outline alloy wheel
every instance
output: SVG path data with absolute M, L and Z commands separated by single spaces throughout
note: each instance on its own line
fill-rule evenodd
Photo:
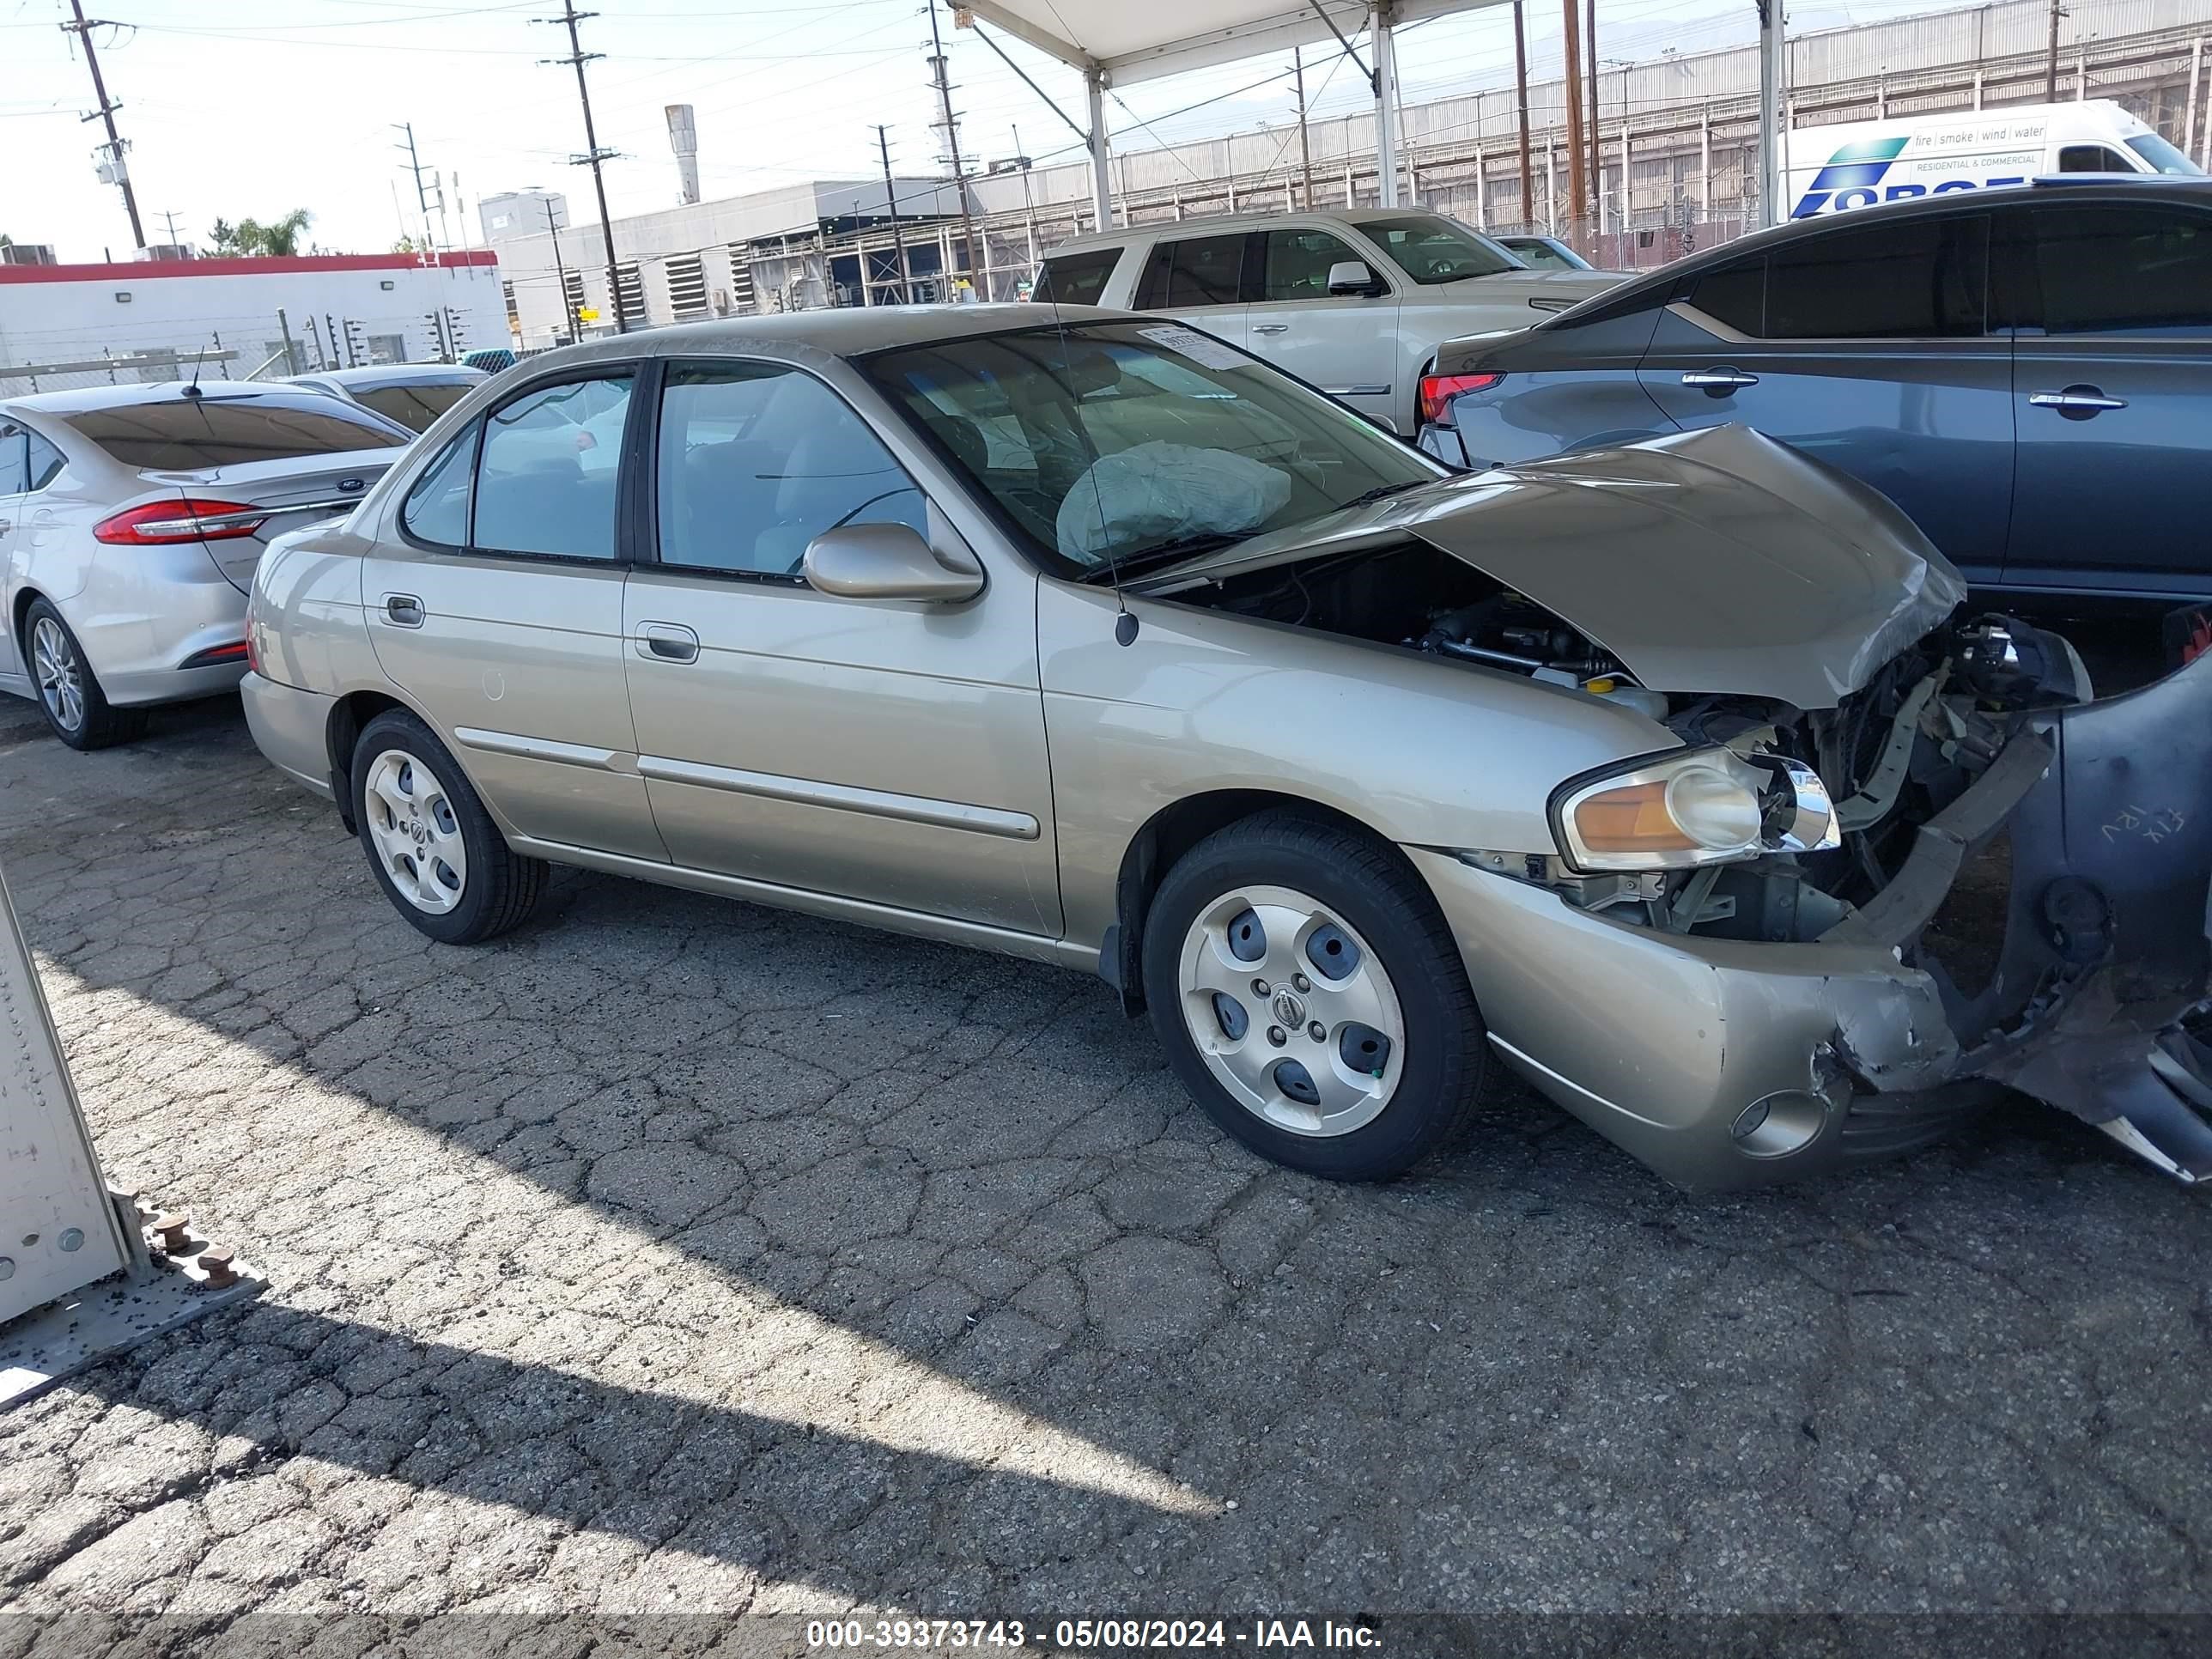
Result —
M 41 616 L 34 624 L 32 636 L 33 672 L 41 698 L 51 717 L 65 731 L 74 732 L 81 729 L 86 715 L 82 672 L 72 640 L 60 623 L 51 616 Z
M 363 806 L 371 839 L 393 887 L 409 903 L 429 915 L 443 915 L 459 904 L 465 890 L 468 857 L 460 823 L 443 784 L 418 757 L 400 750 L 385 750 L 375 756 L 368 769 L 363 793 Z
M 1189 1037 L 1209 1071 L 1238 1103 L 1271 1125 L 1299 1135 L 1325 1137 L 1351 1133 L 1372 1121 L 1389 1103 L 1404 1072 L 1405 1020 L 1398 995 L 1379 957 L 1348 923 L 1316 899 L 1292 888 L 1253 885 L 1225 892 L 1201 908 L 1187 930 L 1178 957 L 1178 991 Z

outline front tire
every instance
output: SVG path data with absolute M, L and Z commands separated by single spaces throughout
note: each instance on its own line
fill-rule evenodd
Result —
M 466 945 L 488 940 L 520 925 L 537 905 L 550 870 L 545 862 L 514 853 L 453 757 L 423 722 L 410 713 L 392 709 L 373 719 L 359 736 L 352 759 L 349 781 L 359 836 L 380 884 L 398 911 L 421 932 L 441 942 Z
M 1263 1156 L 1313 1176 L 1338 1180 L 1381 1180 L 1399 1175 L 1461 1137 L 1480 1101 L 1488 1070 L 1486 1034 L 1454 940 L 1425 886 L 1390 849 L 1362 834 L 1285 811 L 1271 811 L 1226 826 L 1184 854 L 1163 881 L 1146 918 L 1142 951 L 1146 999 L 1172 1068 L 1203 1109 L 1230 1133 Z
M 110 704 L 72 629 L 51 602 L 42 597 L 33 599 L 26 612 L 21 645 L 38 704 L 53 733 L 71 748 L 85 752 L 137 739 L 147 730 L 148 711 L 139 706 L 118 708 Z

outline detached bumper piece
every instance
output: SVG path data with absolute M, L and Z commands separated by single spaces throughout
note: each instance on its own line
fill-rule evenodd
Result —
M 1939 960 L 1920 962 L 1936 981 L 1961 1049 L 1950 1076 L 1998 1081 L 2093 1123 L 2157 1167 L 2185 1182 L 2212 1181 L 2212 1048 L 2190 1028 L 2212 997 L 2212 653 L 2136 692 L 2035 717 L 2033 729 L 2016 736 L 1976 787 L 1924 826 L 1905 866 L 1878 901 L 1831 931 L 1833 943 L 1915 941 L 1971 854 L 2002 831 L 2009 836 L 2012 872 L 2003 943 L 1993 976 L 1977 995 L 1959 994 Z

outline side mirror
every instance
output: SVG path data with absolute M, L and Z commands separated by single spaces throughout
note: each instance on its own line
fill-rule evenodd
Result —
M 845 525 L 822 532 L 806 546 L 801 571 L 811 586 L 822 592 L 851 599 L 954 603 L 974 598 L 985 586 L 980 565 L 962 569 L 935 551 L 919 532 L 902 524 Z
M 1328 275 L 1328 290 L 1333 295 L 1351 295 L 1372 296 L 1380 291 L 1380 284 L 1367 263 L 1360 260 L 1346 260 L 1332 264 Z

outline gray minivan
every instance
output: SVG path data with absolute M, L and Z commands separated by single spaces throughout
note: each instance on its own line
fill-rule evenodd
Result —
M 1777 228 L 1681 262 L 1524 331 L 1447 343 L 1423 386 L 1421 447 L 1455 466 L 1480 467 L 1741 422 L 1872 484 L 1891 496 L 1975 584 L 2032 592 L 2186 600 L 2212 593 L 2212 180 L 2073 177 L 2008 191 L 1960 191 Z

